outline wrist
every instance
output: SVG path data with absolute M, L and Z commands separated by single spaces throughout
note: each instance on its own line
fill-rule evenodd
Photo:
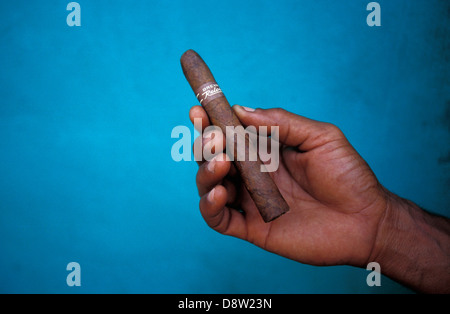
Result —
M 431 215 L 426 212 L 412 202 L 401 198 L 392 193 L 388 192 L 388 198 L 386 210 L 379 224 L 374 246 L 368 262 L 376 262 L 380 264 L 381 273 L 415 290 L 423 292 L 450 292 L 450 224 L 448 219 Z

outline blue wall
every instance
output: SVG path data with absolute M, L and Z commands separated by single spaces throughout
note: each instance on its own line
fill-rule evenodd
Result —
M 348 267 L 316 267 L 300 264 L 264 251 L 241 240 L 223 236 L 209 229 L 199 214 L 195 178 L 196 162 L 173 162 L 170 153 L 174 140 L 169 136 L 176 125 L 189 125 L 188 110 L 197 102 L 181 71 L 178 58 L 189 48 L 197 50 L 209 64 L 230 102 L 252 107 L 280 107 L 317 120 L 332 122 L 340 127 L 387 188 L 432 211 L 449 216 L 450 109 L 449 64 L 449 2 L 445 0 L 380 1 L 382 26 L 370 28 L 366 23 L 368 1 L 296 0 L 184 1 L 80 1 L 82 27 L 69 27 L 66 23 L 68 1 L 0 1 L 0 293 L 302 293 L 317 292 L 385 293 L 410 291 L 384 277 L 381 287 L 367 287 L 366 282 L 367 270 Z M 80 263 L 82 287 L 68 287 L 66 265 L 73 261 Z

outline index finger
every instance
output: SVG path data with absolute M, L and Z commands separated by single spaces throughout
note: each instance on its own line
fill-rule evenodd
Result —
M 199 132 L 202 131 L 211 124 L 209 120 L 209 118 L 206 112 L 203 107 L 199 105 L 192 106 L 189 112 L 189 117 L 194 126 Z M 199 125 L 199 122 L 201 122 L 201 125 Z M 197 129 L 200 127 L 202 129 Z M 199 119 L 201 120 L 196 120 Z

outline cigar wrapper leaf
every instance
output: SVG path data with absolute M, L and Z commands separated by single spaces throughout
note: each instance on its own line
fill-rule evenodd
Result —
M 213 76 L 209 68 L 200 56 L 194 50 L 188 50 L 181 56 L 181 65 L 185 76 L 200 103 L 207 113 L 212 124 L 221 128 L 223 134 L 226 134 L 226 126 L 242 126 L 240 122 Z M 289 211 L 289 207 L 268 172 L 262 172 L 261 167 L 263 164 L 258 155 L 256 161 L 251 161 L 247 158 L 235 158 L 242 153 L 237 151 L 237 145 L 234 145 L 233 161 L 241 177 L 246 188 L 265 222 L 269 222 Z M 249 150 L 252 146 L 249 142 L 248 136 L 245 137 L 245 154 L 249 153 Z

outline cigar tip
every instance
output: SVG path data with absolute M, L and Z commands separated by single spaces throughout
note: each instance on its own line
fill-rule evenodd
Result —
M 203 83 L 208 82 L 214 80 L 214 79 L 209 69 L 201 57 L 194 50 L 190 49 L 183 53 L 180 59 L 181 67 L 186 78 L 194 90 Z
M 186 61 L 194 57 L 198 57 L 199 56 L 194 50 L 190 49 L 186 51 L 182 54 L 182 55 L 180 59 L 182 65 L 185 61 Z
M 180 59 L 180 63 L 183 71 L 186 77 L 188 71 L 187 70 L 193 63 L 197 59 L 200 57 L 198 55 L 194 50 L 190 49 L 183 53 Z

